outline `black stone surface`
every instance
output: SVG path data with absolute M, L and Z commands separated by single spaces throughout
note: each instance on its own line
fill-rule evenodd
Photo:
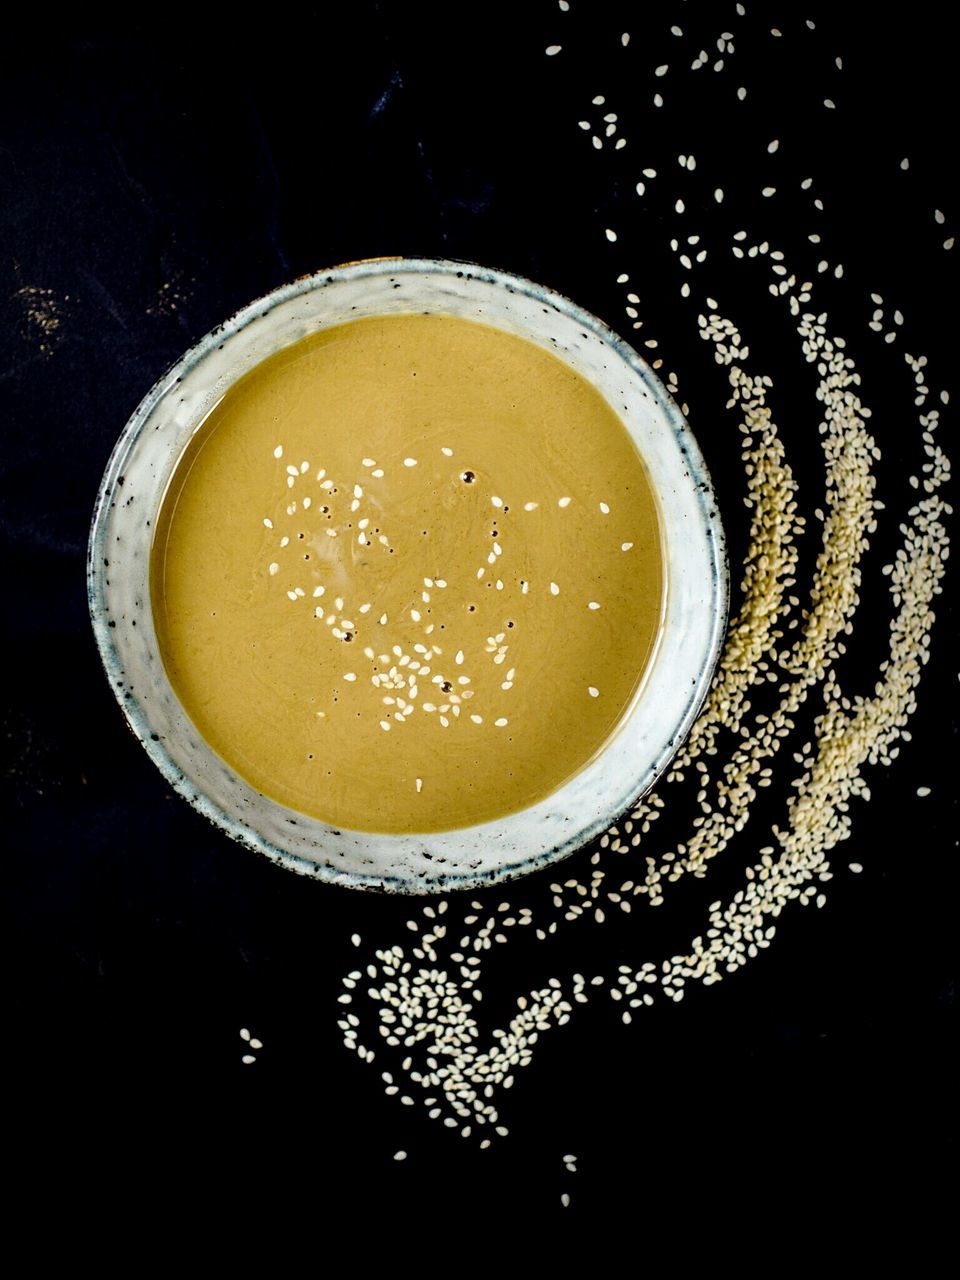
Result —
M 956 223 L 950 155 L 956 128 L 956 72 L 939 8 L 925 0 L 888 23 L 822 4 L 751 4 L 726 87 L 751 86 L 737 133 L 665 76 L 663 111 L 650 109 L 645 40 L 660 49 L 673 21 L 692 31 L 735 29 L 734 5 L 683 4 L 527 3 L 439 7 L 359 0 L 341 9 L 314 5 L 257 12 L 154 10 L 112 18 L 20 12 L 5 30 L 0 83 L 0 480 L 6 692 L 2 712 L 6 979 L 3 1061 L 17 1074 L 7 1096 L 7 1161 L 20 1205 L 39 1211 L 43 1250 L 71 1207 L 106 1253 L 130 1227 L 151 1250 L 200 1226 L 213 1245 L 308 1242 L 310 1266 L 330 1266 L 329 1241 L 355 1239 L 361 1260 L 381 1237 L 374 1221 L 405 1220 L 406 1235 L 381 1235 L 396 1257 L 453 1267 L 429 1245 L 433 1225 L 459 1229 L 469 1257 L 505 1265 L 505 1220 L 523 1221 L 531 1242 L 595 1225 L 640 1265 L 656 1245 L 677 1260 L 717 1239 L 725 1256 L 756 1253 L 756 1234 L 808 1240 L 836 1218 L 862 1242 L 881 1242 L 908 1220 L 919 1248 L 945 1228 L 956 1127 L 956 628 L 951 595 L 944 596 L 912 735 L 893 768 L 871 771 L 872 803 L 854 805 L 854 836 L 837 854 L 826 908 L 786 913 L 772 949 L 729 981 L 621 1025 L 604 1005 L 550 1038 L 503 1103 L 511 1139 L 484 1153 L 383 1095 L 378 1072 L 344 1051 L 335 1025 L 340 977 L 353 965 L 352 931 L 374 946 L 404 938 L 408 904 L 306 883 L 229 842 L 170 792 L 127 731 L 101 672 L 86 613 L 83 566 L 90 510 L 110 448 L 144 391 L 185 348 L 242 303 L 299 274 L 342 260 L 392 253 L 456 257 L 503 266 L 560 289 L 629 336 L 617 271 L 630 269 L 647 322 L 679 377 L 727 515 L 735 571 L 745 537 L 735 428 L 665 241 L 676 154 L 696 135 L 730 190 L 759 188 L 763 143 L 780 134 L 784 190 L 815 174 L 830 258 L 846 262 L 845 285 L 817 284 L 872 386 L 887 388 L 889 352 L 866 332 L 872 288 L 909 314 L 901 346 L 929 353 L 935 386 L 955 384 L 957 256 L 939 248 Z M 695 933 L 707 892 L 737 881 L 732 865 L 606 930 L 582 924 L 551 950 L 509 947 L 486 981 L 488 1015 L 550 973 L 658 956 Z M 719 262 L 709 288 L 735 306 L 760 366 L 776 374 L 782 421 L 806 495 L 823 483 L 801 364 L 772 323 L 765 288 Z M 873 425 L 882 444 L 881 497 L 909 506 L 903 476 L 918 465 L 909 404 L 879 389 Z M 701 225 L 774 227 L 797 252 L 811 226 L 796 201 L 745 210 L 698 205 Z M 620 101 L 633 164 L 595 153 L 576 125 L 596 91 Z M 889 616 L 879 594 L 862 609 L 844 678 L 870 692 Z M 649 152 L 664 171 L 662 192 L 643 213 L 632 187 Z M 812 84 L 807 98 L 783 101 L 782 59 L 791 59 Z M 480 895 L 486 903 L 540 901 L 545 887 L 536 881 Z M 241 1067 L 238 1027 L 250 1026 L 266 1045 L 254 1068 Z M 830 92 L 839 104 L 829 118 L 809 107 Z M 43 331 L 44 304 L 56 305 L 60 327 Z M 579 1153 L 579 1173 L 562 1173 L 565 1151 Z M 942 433 L 956 452 L 950 409 Z

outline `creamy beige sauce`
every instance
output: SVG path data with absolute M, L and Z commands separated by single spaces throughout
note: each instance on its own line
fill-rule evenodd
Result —
M 553 355 L 491 327 L 446 316 L 403 315 L 354 322 L 313 335 L 265 361 L 230 389 L 201 426 L 176 467 L 161 509 L 150 565 L 153 611 L 165 668 L 187 713 L 214 750 L 251 784 L 277 801 L 342 828 L 384 832 L 438 831 L 492 820 L 543 799 L 589 762 L 615 729 L 635 696 L 659 633 L 665 584 L 657 506 L 644 465 L 620 419 L 593 387 Z

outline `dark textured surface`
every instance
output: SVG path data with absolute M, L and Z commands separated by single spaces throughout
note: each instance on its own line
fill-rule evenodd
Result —
M 575 127 L 592 92 L 632 89 L 616 58 L 622 28 L 643 39 L 631 6 L 585 5 L 568 37 L 555 4 L 479 5 L 461 14 L 362 0 L 335 21 L 311 6 L 273 26 L 34 25 L 7 34 L 0 92 L 0 390 L 5 442 L 0 466 L 8 687 L 3 711 L 8 1063 L 18 1067 L 12 1169 L 28 1200 L 90 1203 L 92 1224 L 118 1216 L 171 1236 L 188 1217 L 259 1235 L 289 1221 L 309 1230 L 371 1204 L 410 1215 L 412 1250 L 427 1222 L 525 1212 L 533 1234 L 553 1229 L 562 1189 L 576 1198 L 568 1219 L 598 1215 L 642 1239 L 693 1222 L 725 1212 L 731 1233 L 840 1212 L 879 1238 L 899 1221 L 908 1189 L 921 1191 L 921 1241 L 937 1231 L 955 1132 L 956 622 L 944 597 L 912 734 L 893 769 L 872 771 L 873 802 L 855 806 L 853 838 L 838 852 L 826 909 L 787 912 L 771 950 L 730 981 L 621 1025 L 604 1006 L 548 1040 L 503 1107 L 512 1138 L 484 1153 L 382 1096 L 378 1073 L 342 1050 L 335 1026 L 339 977 L 354 963 L 350 932 L 375 945 L 401 939 L 408 905 L 301 881 L 230 843 L 171 793 L 125 729 L 100 669 L 85 611 L 83 560 L 89 515 L 104 463 L 125 419 L 152 382 L 183 349 L 239 305 L 295 275 L 341 260 L 392 253 L 466 258 L 505 267 L 558 288 L 629 336 L 615 275 L 626 261 L 676 371 L 725 508 L 734 567 L 743 548 L 742 479 L 731 433 L 705 430 L 724 393 L 678 297 L 679 277 L 663 246 L 665 215 L 639 214 L 635 195 Z M 954 373 L 956 269 L 931 212 L 952 196 L 940 140 L 956 124 L 955 74 L 933 4 L 922 2 L 906 26 L 861 28 L 817 5 L 747 6 L 787 32 L 815 15 L 821 59 L 845 54 L 838 124 L 784 112 L 801 158 L 789 160 L 791 177 L 809 167 L 828 196 L 826 219 L 857 290 L 823 290 L 867 377 L 882 373 L 885 354 L 866 334 L 871 287 L 909 309 L 907 345 L 930 354 L 936 386 Z M 603 931 L 581 924 L 553 952 L 511 947 L 486 978 L 488 1005 L 571 965 L 592 973 L 626 956 L 655 956 L 689 936 L 703 893 L 686 887 L 663 908 Z M 739 140 L 716 138 L 730 182 L 751 185 L 747 139 L 767 140 L 778 75 L 744 33 L 737 56 L 758 104 Z M 865 608 L 847 678 L 871 688 L 888 616 Z M 644 131 L 660 130 L 659 153 L 682 151 L 688 122 L 666 81 L 667 107 L 632 130 L 639 168 Z M 893 404 L 875 425 L 884 448 L 880 493 L 909 467 Z M 755 356 L 788 389 L 798 368 L 758 331 Z M 694 24 L 704 5 L 643 6 L 646 22 Z M 239 1026 L 250 1026 L 266 1045 L 253 1069 L 240 1066 Z M 818 465 L 808 446 L 794 451 L 801 484 L 820 485 Z M 864 1221 L 844 1209 L 864 1196 L 898 1211 Z M 760 287 L 739 300 L 744 325 L 767 316 Z M 784 432 L 801 442 L 807 418 L 784 397 Z M 489 900 L 540 901 L 533 881 Z M 606 245 L 601 228 L 633 225 L 628 244 Z M 49 289 L 62 323 L 43 332 L 44 294 Z M 560 1171 L 564 1151 L 581 1156 L 574 1178 Z M 563 67 L 542 48 L 564 41 Z M 788 239 L 790 209 L 775 214 Z

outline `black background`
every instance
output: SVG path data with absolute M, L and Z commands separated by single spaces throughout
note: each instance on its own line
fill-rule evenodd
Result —
M 238 306 L 296 275 L 347 259 L 395 253 L 468 259 L 512 269 L 563 291 L 630 337 L 616 272 L 629 270 L 715 475 L 736 565 L 745 539 L 735 424 L 722 418 L 723 385 L 679 295 L 680 272 L 665 246 L 677 186 L 660 183 L 642 209 L 632 189 L 640 168 L 691 147 L 748 200 L 695 206 L 719 233 L 753 225 L 816 264 L 804 236 L 816 225 L 846 280 L 817 284 L 839 330 L 850 334 L 882 447 L 881 496 L 907 509 L 906 471 L 918 465 L 907 381 L 865 327 L 874 288 L 907 313 L 905 345 L 930 354 L 934 387 L 952 384 L 957 270 L 931 213 L 950 199 L 957 77 L 937 6 L 924 0 L 896 22 L 861 25 L 856 6 L 750 4 L 743 23 L 728 6 L 529 3 L 434 7 L 357 0 L 347 7 L 151 13 L 149 21 L 24 18 L 6 36 L 0 87 L 2 514 L 7 693 L 3 713 L 8 1065 L 17 1069 L 8 1160 L 26 1204 L 80 1204 L 94 1233 L 135 1221 L 162 1240 L 201 1220 L 224 1241 L 314 1235 L 316 1265 L 326 1265 L 315 1228 L 395 1215 L 409 1222 L 411 1251 L 440 1223 L 467 1224 L 478 1241 L 507 1213 L 528 1223 L 532 1239 L 591 1220 L 624 1237 L 686 1251 L 715 1218 L 728 1246 L 761 1228 L 805 1235 L 835 1213 L 866 1238 L 882 1238 L 908 1215 L 922 1244 L 943 1229 L 955 1146 L 956 627 L 945 597 L 909 743 L 892 769 L 872 771 L 873 802 L 855 804 L 853 839 L 837 850 L 826 909 L 787 912 L 772 949 L 730 980 L 622 1024 L 606 1001 L 548 1039 L 501 1107 L 512 1137 L 485 1153 L 382 1095 L 379 1073 L 343 1050 L 335 1025 L 340 977 L 354 964 L 353 930 L 371 947 L 403 940 L 409 904 L 306 883 L 232 844 L 171 793 L 127 731 L 101 672 L 86 613 L 83 566 L 90 510 L 110 448 L 142 394 L 181 352 Z M 551 949 L 507 947 L 486 978 L 488 1012 L 551 973 L 667 954 L 697 930 L 712 879 L 605 930 L 582 924 Z M 765 285 L 718 260 L 705 290 L 735 303 L 760 367 L 776 373 L 782 419 L 810 508 L 823 481 L 794 344 L 778 343 Z M 749 110 L 711 108 L 707 70 L 684 93 L 649 72 L 666 54 L 688 66 L 702 39 L 688 36 L 679 61 L 666 31 L 671 22 L 711 35 L 737 30 L 737 68 L 724 72 L 727 99 L 745 82 Z M 882 651 L 889 609 L 867 594 L 843 678 L 869 692 Z M 620 103 L 630 151 L 597 155 L 576 125 L 596 91 Z M 761 170 L 786 186 L 813 172 L 828 207 L 815 223 L 807 201 L 760 201 Z M 64 319 L 43 336 L 23 303 L 29 287 L 53 290 Z M 480 898 L 534 905 L 547 891 L 538 878 Z M 242 1025 L 265 1042 L 254 1068 L 240 1066 Z M 792 145 L 768 160 L 764 143 L 777 134 Z M 560 1167 L 567 1150 L 581 1157 L 575 1177 Z M 830 93 L 837 112 L 812 109 Z

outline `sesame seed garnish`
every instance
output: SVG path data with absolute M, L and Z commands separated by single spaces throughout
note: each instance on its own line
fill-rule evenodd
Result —
M 343 680 L 350 682 L 355 682 L 357 678 L 356 673 L 352 672 L 344 673 Z
M 264 518 L 263 523 L 264 527 L 268 529 L 273 529 L 273 522 L 268 518 Z
M 588 604 L 588 609 L 595 611 L 600 609 L 600 604 L 595 601 L 589 601 Z
M 550 593 L 554 596 L 558 596 L 560 593 L 560 588 L 556 583 L 551 581 L 549 585 Z
M 453 449 L 446 447 L 441 447 L 441 451 L 445 456 L 449 457 L 453 457 Z
M 495 495 L 491 497 L 491 504 L 496 508 L 503 508 L 503 502 L 501 498 Z
M 528 502 L 524 504 L 524 510 L 528 512 L 537 509 L 539 504 L 535 502 Z
M 495 727 L 503 727 L 507 726 L 508 722 L 507 718 L 501 717 L 494 721 Z
M 599 697 L 599 690 L 593 686 L 589 686 L 588 691 L 589 695 L 593 698 Z
M 604 514 L 609 514 L 610 510 L 609 505 L 604 502 L 599 502 L 599 510 Z
M 422 778 L 417 777 L 415 781 L 416 789 L 417 793 L 422 792 L 423 782 Z
M 568 496 L 562 496 L 558 501 L 558 506 L 561 508 L 565 508 L 570 505 L 572 499 Z
M 283 448 L 281 444 L 275 447 L 273 452 L 273 456 L 277 459 L 282 458 L 283 454 Z
M 279 563 L 273 562 L 268 566 L 270 575 L 276 575 L 279 570 Z
M 417 465 L 417 459 L 411 457 L 407 457 L 403 459 L 403 465 L 406 467 L 411 468 Z
M 632 549 L 634 544 L 631 542 L 623 542 L 621 545 L 621 551 L 626 552 Z

